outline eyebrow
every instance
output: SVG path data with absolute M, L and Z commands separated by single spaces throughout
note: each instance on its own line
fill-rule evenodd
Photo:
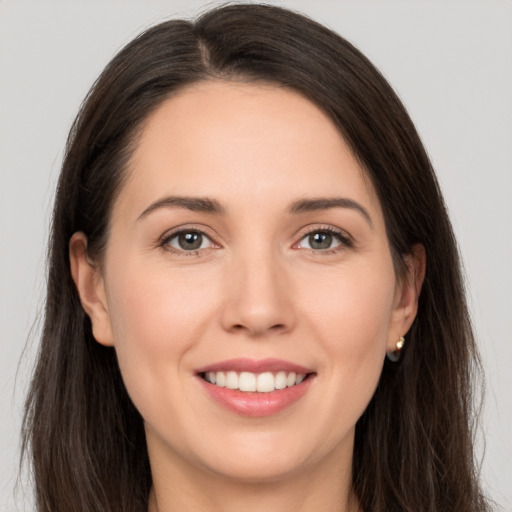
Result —
M 373 223 L 370 215 L 366 208 L 357 202 L 349 198 L 337 197 L 332 198 L 307 198 L 296 201 L 289 207 L 290 213 L 299 213 L 338 208 L 346 208 L 354 210 L 360 213 L 373 229 Z
M 218 200 L 203 197 L 169 196 L 158 200 L 149 205 L 139 216 L 137 222 L 154 211 L 163 208 L 180 208 L 192 211 L 221 215 L 227 212 Z M 289 213 L 294 214 L 338 208 L 346 208 L 354 210 L 360 213 L 367 221 L 373 229 L 373 222 L 367 210 L 359 203 L 349 198 L 336 197 L 334 198 L 307 198 L 296 201 L 291 204 L 288 209 Z
M 172 207 L 186 209 L 191 211 L 216 214 L 221 214 L 225 213 L 224 207 L 216 200 L 207 198 L 179 196 L 169 196 L 158 200 L 149 205 L 139 216 L 137 222 L 154 211 L 163 208 L 170 208 Z

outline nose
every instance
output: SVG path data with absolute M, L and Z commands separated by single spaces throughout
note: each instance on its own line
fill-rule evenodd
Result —
M 224 329 L 230 332 L 238 332 L 254 338 L 267 336 L 273 334 L 288 332 L 295 326 L 296 318 L 293 297 L 293 287 L 292 282 L 283 262 L 278 262 L 279 258 L 274 255 L 258 253 L 236 259 L 228 270 L 226 293 L 222 311 L 221 319 Z

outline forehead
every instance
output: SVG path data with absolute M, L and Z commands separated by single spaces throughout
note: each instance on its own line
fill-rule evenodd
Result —
M 307 196 L 351 195 L 355 199 L 365 202 L 367 207 L 381 210 L 372 185 L 331 119 L 315 105 L 293 90 L 268 84 L 209 81 L 188 87 L 162 103 L 143 125 L 136 148 L 128 165 L 128 178 L 118 200 L 122 204 L 144 208 L 144 204 L 166 195 L 212 196 L 233 206 L 254 203 L 260 206 L 263 198 L 273 205 L 278 199 L 284 202 Z

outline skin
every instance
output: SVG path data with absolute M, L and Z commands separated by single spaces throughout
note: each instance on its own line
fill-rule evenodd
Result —
M 154 483 L 149 511 L 191 510 L 198 511 L 249 511 L 359 510 L 351 489 L 351 469 L 355 424 L 372 397 L 380 375 L 386 351 L 393 351 L 400 336 L 405 334 L 414 320 L 425 263 L 423 249 L 417 246 L 406 258 L 409 273 L 400 280 L 395 274 L 381 208 L 372 184 L 331 121 L 317 107 L 293 91 L 266 85 L 210 81 L 190 87 L 164 102 L 146 121 L 127 171 L 128 177 L 114 205 L 109 238 L 103 262 L 91 262 L 87 256 L 87 240 L 81 232 L 74 235 L 70 243 L 72 273 L 97 342 L 115 347 L 126 388 L 144 420 Z M 311 369 L 316 374 L 305 396 L 285 410 L 265 418 L 247 418 L 221 407 L 206 394 L 194 371 L 202 366 L 236 357 L 284 359 Z M 224 213 L 200 212 L 177 206 L 161 206 L 143 214 L 154 203 L 170 195 L 213 199 L 223 207 Z M 290 213 L 290 205 L 305 198 L 347 198 L 363 207 L 369 218 L 354 207 L 323 208 Z M 177 238 L 168 238 L 178 228 L 205 232 L 201 248 L 193 252 L 180 248 Z M 331 248 L 311 249 L 310 233 L 323 233 L 327 228 L 341 232 L 342 240 L 333 235 Z

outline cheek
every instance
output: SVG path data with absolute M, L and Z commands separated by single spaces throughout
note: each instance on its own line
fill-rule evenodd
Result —
M 305 290 L 305 296 L 313 299 L 307 301 L 306 309 L 317 324 L 326 334 L 330 333 L 335 334 L 335 338 L 339 338 L 347 348 L 352 347 L 355 351 L 365 348 L 360 344 L 375 344 L 385 340 L 393 306 L 395 283 L 393 268 L 391 264 L 383 264 L 378 262 L 373 265 L 355 266 L 339 270 L 335 269 L 321 276 L 317 274 L 312 276 Z
M 190 274 L 170 271 L 164 268 L 151 269 L 150 265 L 131 265 L 128 269 L 121 270 L 110 279 L 109 294 L 109 311 L 117 344 L 123 345 L 128 343 L 139 344 L 144 351 L 175 347 L 178 351 L 187 338 L 186 333 L 195 330 L 204 316 L 208 314 L 209 301 L 205 299 L 209 291 L 208 286 L 198 290 L 200 279 L 195 278 L 193 283 L 190 279 Z
M 376 264 L 372 267 L 351 268 L 350 271 L 331 272 L 325 279 L 325 286 L 321 287 L 319 276 L 313 282 L 308 296 L 315 299 L 304 302 L 304 317 L 310 319 L 310 329 L 315 337 L 322 341 L 324 352 L 331 359 L 326 362 L 326 370 L 329 378 L 341 389 L 351 391 L 344 397 L 362 412 L 372 395 L 380 377 L 385 356 L 386 346 L 393 304 L 395 283 L 393 268 L 390 263 L 385 265 Z M 326 290 L 322 293 L 312 292 L 320 287 Z
M 146 397 L 159 390 L 168 388 L 169 380 L 175 379 L 179 387 L 178 373 L 189 370 L 187 356 L 202 335 L 206 319 L 210 318 L 212 313 L 209 305 L 215 302 L 207 298 L 208 290 L 198 293 L 197 288 L 178 273 L 173 273 L 171 279 L 168 272 L 137 272 L 135 268 L 121 273 L 125 276 L 131 276 L 128 280 L 112 276 L 109 292 L 109 311 L 113 330 L 115 347 L 122 375 L 130 395 L 135 403 L 143 402 Z

